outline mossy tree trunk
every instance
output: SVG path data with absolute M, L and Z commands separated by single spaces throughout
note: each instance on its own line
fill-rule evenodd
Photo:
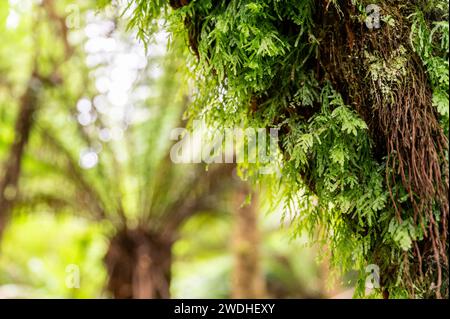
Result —
M 426 68 L 417 52 L 411 45 L 411 23 L 407 18 L 414 13 L 414 7 L 405 6 L 403 1 L 378 1 L 380 19 L 390 17 L 394 23 L 381 22 L 380 28 L 369 29 L 365 21 L 360 21 L 356 5 L 348 0 L 338 0 L 336 6 L 327 7 L 323 2 L 319 3 L 319 14 L 315 18 L 322 41 L 319 47 L 318 69 L 320 78 L 331 81 L 334 88 L 340 92 L 346 104 L 351 105 L 366 122 L 373 142 L 374 157 L 381 163 L 386 161 L 386 184 L 398 223 L 411 218 L 417 227 L 422 229 L 425 239 L 413 243 L 413 264 L 405 252 L 404 265 L 410 273 L 406 276 L 412 297 L 415 290 L 411 287 L 423 285 L 439 298 L 448 291 L 444 282 L 447 277 L 444 273 L 448 266 L 447 244 L 448 196 L 448 162 L 445 155 L 448 150 L 448 139 L 439 121 L 439 115 L 433 103 L 433 91 Z M 381 266 L 381 283 L 384 297 L 389 296 L 389 287 L 395 280 L 398 265 L 386 263 L 383 244 L 374 250 L 374 262 Z M 440 222 L 435 217 L 435 209 L 440 209 Z M 408 201 L 400 200 L 406 194 Z

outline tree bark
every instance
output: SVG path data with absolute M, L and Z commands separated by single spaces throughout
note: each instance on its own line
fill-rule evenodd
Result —
M 377 2 L 382 14 L 396 21 L 394 26 L 384 23 L 377 29 L 369 29 L 364 22 L 356 19 L 358 8 L 351 0 L 338 0 L 336 6 L 325 7 L 325 2 L 317 2 L 318 9 L 315 18 L 319 33 L 324 35 L 318 50 L 318 69 L 323 80 L 329 80 L 335 89 L 340 92 L 346 104 L 351 105 L 367 124 L 373 143 L 372 151 L 375 159 L 385 166 L 385 185 L 398 222 L 411 218 L 416 226 L 423 232 L 423 238 L 414 242 L 415 248 L 410 257 L 404 260 L 411 265 L 405 267 L 379 260 L 373 261 L 381 267 L 381 284 L 384 298 L 389 297 L 389 286 L 396 285 L 396 275 L 402 267 L 408 269 L 409 275 L 405 275 L 406 285 L 412 297 L 415 291 L 419 291 L 418 284 L 427 286 L 437 281 L 436 297 L 440 299 L 442 294 L 448 295 L 448 291 L 440 284 L 446 281 L 448 265 L 447 241 L 449 208 L 448 201 L 449 182 L 448 169 L 448 139 L 439 121 L 439 115 L 433 104 L 433 90 L 425 67 L 418 54 L 411 45 L 411 22 L 408 18 L 411 8 L 401 1 L 381 1 Z M 395 71 L 396 81 L 385 78 L 375 79 L 372 73 L 373 61 L 365 56 L 373 57 L 384 66 L 378 73 L 382 74 L 391 72 L 387 66 L 395 65 L 394 60 L 402 57 L 401 72 Z M 400 184 L 406 192 L 409 198 L 406 202 L 401 200 Z M 440 210 L 440 219 L 436 220 L 436 209 Z M 421 264 L 423 260 L 429 260 L 430 255 L 435 260 Z M 385 255 L 374 251 L 372 256 Z M 389 87 L 389 94 L 385 93 L 385 86 Z M 381 250 L 384 244 L 376 248 Z
M 242 185 L 235 195 L 235 207 L 236 205 L 234 220 L 235 226 L 233 239 L 234 263 L 234 267 L 232 277 L 232 298 L 244 298 L 253 299 L 266 297 L 266 285 L 264 275 L 261 268 L 259 245 L 260 243 L 260 236 L 258 228 L 257 203 L 254 193 L 252 196 L 252 200 L 250 204 L 243 205 L 247 197 L 251 192 L 247 185 Z
M 170 288 L 171 274 L 172 252 L 171 250 L 173 242 L 170 238 L 161 236 L 138 228 L 133 230 L 128 229 L 121 231 L 111 240 L 109 248 L 105 258 L 105 262 L 109 276 L 108 285 L 108 289 L 115 299 L 165 299 L 170 298 Z
M 24 151 L 30 135 L 34 120 L 33 118 L 37 108 L 38 93 L 41 82 L 38 76 L 33 72 L 28 84 L 25 92 L 20 100 L 20 105 L 15 126 L 15 137 L 10 149 L 9 154 L 3 166 L 3 171 L 0 175 L 0 237 L 1 237 L 12 209 L 13 204 L 18 192 L 18 184 L 21 171 L 21 164 Z

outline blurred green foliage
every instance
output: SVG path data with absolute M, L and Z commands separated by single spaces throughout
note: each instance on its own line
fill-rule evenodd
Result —
M 0 259 L 0 298 L 104 298 L 108 296 L 105 290 L 106 273 L 102 262 L 108 245 L 108 235 L 113 230 L 106 224 L 94 224 L 85 219 L 66 214 L 58 215 L 37 212 L 32 214 L 19 214 L 14 217 L 4 236 L 0 248 L 2 252 Z M 232 269 L 232 254 L 229 248 L 232 224 L 231 216 L 227 214 L 212 216 L 208 214 L 201 214 L 189 220 L 183 228 L 180 239 L 174 248 L 173 280 L 171 290 L 173 298 L 230 298 L 230 277 Z M 332 295 L 338 285 L 347 286 L 348 283 L 340 283 L 335 287 L 326 286 L 329 278 L 323 273 L 319 262 L 316 258 L 316 249 L 311 247 L 306 237 L 302 240 L 289 240 L 290 229 L 286 228 L 274 228 L 273 220 L 262 223 L 264 233 L 262 247 L 263 271 L 266 277 L 272 297 L 291 298 L 324 297 Z M 70 284 L 73 277 L 73 265 L 79 267 L 79 288 L 71 288 Z
M 67 215 L 56 215 L 45 213 L 16 215 L 5 233 L 1 243 L 0 272 L 0 298 L 99 298 L 103 293 L 106 275 L 102 262 L 107 246 L 107 240 L 103 235 L 106 227 L 90 223 L 86 220 Z M 71 264 L 79 268 L 79 289 L 71 287 L 71 275 L 77 275 L 72 273 Z

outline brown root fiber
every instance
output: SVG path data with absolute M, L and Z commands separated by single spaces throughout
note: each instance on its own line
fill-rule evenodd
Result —
M 320 29 L 319 63 L 322 80 L 329 80 L 342 95 L 347 104 L 352 106 L 368 124 L 374 144 L 374 154 L 378 161 L 386 161 L 386 184 L 389 190 L 392 203 L 399 221 L 412 217 L 417 226 L 421 227 L 425 238 L 414 243 L 414 264 L 404 266 L 410 272 L 405 278 L 410 278 L 411 282 L 421 282 L 424 276 L 434 283 L 434 287 L 429 287 L 439 299 L 444 294 L 448 296 L 448 287 L 442 287 L 448 263 L 447 247 L 448 217 L 448 163 L 446 156 L 448 149 L 448 139 L 439 123 L 437 112 L 432 104 L 432 93 L 423 64 L 411 47 L 409 40 L 411 26 L 406 17 L 411 13 L 402 1 L 389 0 L 379 3 L 383 14 L 393 17 L 394 24 L 382 24 L 380 29 L 369 30 L 365 24 L 359 19 L 357 10 L 350 0 L 339 0 L 336 5 L 327 6 L 327 2 L 319 0 L 316 21 Z

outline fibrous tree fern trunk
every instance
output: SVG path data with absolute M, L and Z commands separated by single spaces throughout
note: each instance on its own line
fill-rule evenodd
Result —
M 369 29 L 365 21 L 358 20 L 357 9 L 351 0 L 338 0 L 335 6 L 327 7 L 325 2 L 320 2 L 316 21 L 322 40 L 319 46 L 318 68 L 320 77 L 330 80 L 334 88 L 341 93 L 345 102 L 353 107 L 369 126 L 369 131 L 374 144 L 374 157 L 381 162 L 386 159 L 386 186 L 399 223 L 411 217 L 416 225 L 422 229 L 425 239 L 414 243 L 414 261 L 412 265 L 407 252 L 405 252 L 404 264 L 410 273 L 406 276 L 413 296 L 413 286 L 425 280 L 439 298 L 446 289 L 444 283 L 447 277 L 444 273 L 448 266 L 447 244 L 448 196 L 448 163 L 446 159 L 448 148 L 448 139 L 439 121 L 439 115 L 433 103 L 433 91 L 427 75 L 427 71 L 420 57 L 411 46 L 411 23 L 408 18 L 413 12 L 414 7 L 405 5 L 404 1 L 389 0 L 377 2 L 381 17 L 389 17 L 395 21 L 392 25 L 384 24 L 382 28 Z M 396 279 L 391 276 L 397 272 L 397 264 L 382 268 L 381 285 L 388 285 Z M 400 197 L 405 196 L 396 184 L 401 185 L 410 200 L 401 202 Z M 436 218 L 436 206 L 441 211 L 440 222 Z M 374 261 L 382 266 L 385 262 L 374 257 Z M 388 289 L 383 294 L 388 295 Z
M 115 299 L 166 299 L 170 297 L 170 290 L 172 251 L 172 239 L 159 234 L 155 234 L 143 229 L 138 228 L 133 230 L 127 229 L 118 232 L 110 242 L 109 248 L 105 259 L 105 263 L 109 274 L 108 289 Z

